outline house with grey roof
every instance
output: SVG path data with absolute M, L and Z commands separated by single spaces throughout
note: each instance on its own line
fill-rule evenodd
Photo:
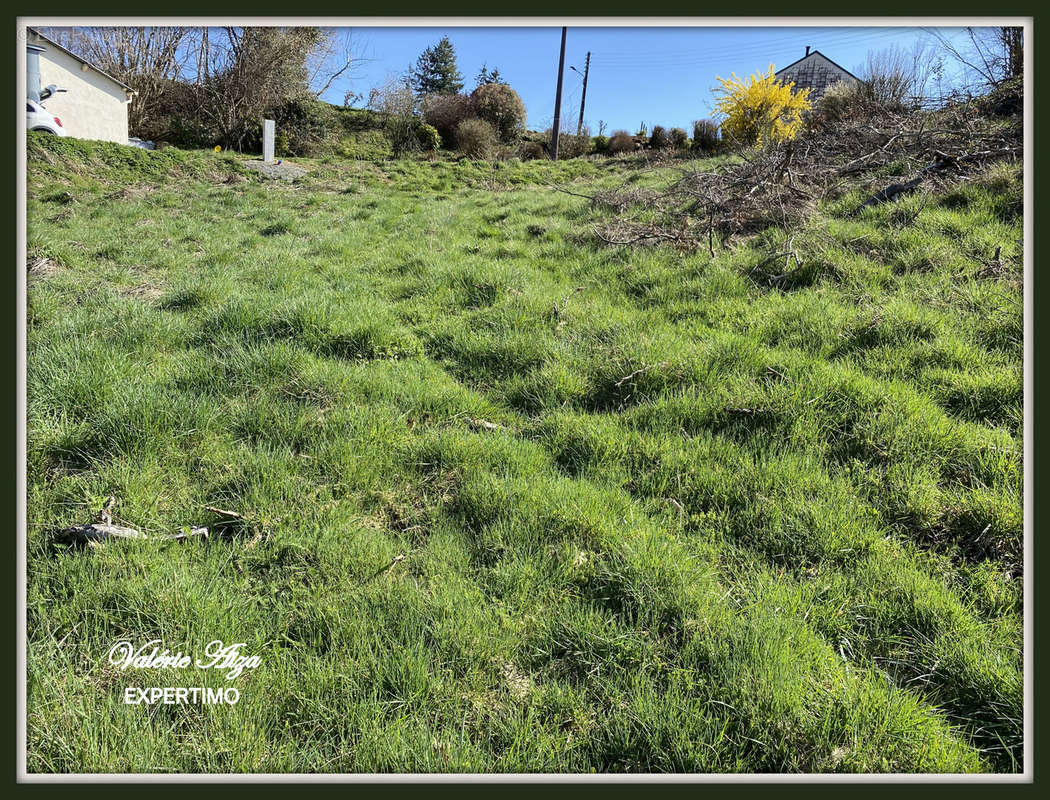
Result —
M 782 83 L 794 82 L 796 89 L 810 88 L 809 99 L 814 102 L 820 99 L 828 87 L 839 82 L 859 82 L 857 77 L 816 50 L 811 51 L 807 45 L 805 56 L 776 72 L 775 77 Z

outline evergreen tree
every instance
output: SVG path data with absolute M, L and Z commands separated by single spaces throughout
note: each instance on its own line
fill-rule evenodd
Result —
M 483 85 L 494 84 L 501 84 L 506 85 L 506 83 L 501 77 L 498 68 L 488 72 L 487 65 L 484 63 L 476 78 L 476 88 Z
M 435 94 L 458 94 L 463 88 L 462 77 L 458 69 L 453 46 L 446 35 L 435 46 L 427 48 L 419 57 L 411 73 L 412 85 L 418 95 Z

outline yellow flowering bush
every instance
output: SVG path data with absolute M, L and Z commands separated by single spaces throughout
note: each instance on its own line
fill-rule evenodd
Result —
M 764 144 L 768 142 L 789 141 L 795 138 L 802 129 L 802 115 L 811 108 L 808 88 L 795 91 L 793 82 L 782 85 L 775 77 L 772 63 L 767 74 L 757 73 L 742 81 L 733 73 L 730 79 L 718 78 L 722 88 L 714 90 L 717 96 L 716 108 L 723 116 L 722 128 L 723 136 L 734 139 L 744 144 Z

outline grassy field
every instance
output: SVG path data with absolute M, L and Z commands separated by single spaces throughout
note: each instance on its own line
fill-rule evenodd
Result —
M 30 771 L 511 771 L 1014 771 L 1022 768 L 1022 282 L 1020 165 L 996 165 L 955 189 L 849 214 L 860 194 L 825 205 L 804 232 L 805 271 L 776 290 L 749 277 L 762 240 L 711 254 L 599 246 L 590 231 L 604 212 L 546 185 L 555 181 L 578 193 L 661 178 L 625 162 L 298 162 L 312 171 L 297 183 L 266 182 L 232 157 L 58 141 L 30 134 L 28 215 L 28 764 Z M 117 671 L 105 657 L 119 638 L 199 654 L 209 641 L 240 642 L 263 663 L 230 682 L 214 670 Z M 116 541 L 94 549 L 57 545 L 55 530 L 88 521 L 112 494 L 115 519 L 152 535 L 212 525 L 207 542 Z M 241 690 L 236 706 L 124 705 L 124 686 L 230 686 Z M 244 519 L 228 521 L 204 506 L 236 510 Z

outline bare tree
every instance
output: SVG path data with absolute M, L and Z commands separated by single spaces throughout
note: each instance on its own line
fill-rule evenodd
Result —
M 864 85 L 863 92 L 869 100 L 886 107 L 897 108 L 922 105 L 927 97 L 929 84 L 942 68 L 940 57 L 932 51 L 927 40 L 921 38 L 908 50 L 895 43 L 889 47 L 878 51 L 869 51 L 865 64 L 856 70 Z
M 200 114 L 226 146 L 238 148 L 255 135 L 259 120 L 267 113 L 271 113 L 285 101 L 310 95 L 307 57 L 321 36 L 320 28 L 312 27 L 279 28 L 275 27 L 225 27 L 214 31 L 222 35 L 209 37 L 210 60 L 207 78 L 199 82 Z
M 328 28 L 321 30 L 317 43 L 307 57 L 308 84 L 314 97 L 319 98 L 341 77 L 355 77 L 355 70 L 370 59 L 363 58 L 362 51 L 349 28 L 342 37 L 337 29 Z
M 1023 75 L 1024 53 L 1023 29 L 1019 27 L 966 27 L 963 43 L 956 43 L 942 31 L 930 28 L 929 33 L 934 36 L 945 53 L 962 67 L 971 87 L 976 84 L 985 88 L 995 87 L 1007 80 Z
M 407 76 L 389 76 L 383 86 L 371 89 L 368 108 L 383 115 L 385 131 L 390 139 L 395 152 L 399 154 L 418 150 L 420 146 L 417 133 L 422 118 L 420 112 L 420 100 L 414 92 Z
M 44 33 L 66 48 L 86 58 L 108 74 L 133 88 L 137 93 L 136 100 L 129 105 L 129 125 L 133 130 L 146 118 L 155 112 L 155 105 L 169 83 L 183 78 L 187 53 L 184 46 L 190 37 L 192 28 L 180 27 L 91 26 L 75 28 L 47 28 Z

